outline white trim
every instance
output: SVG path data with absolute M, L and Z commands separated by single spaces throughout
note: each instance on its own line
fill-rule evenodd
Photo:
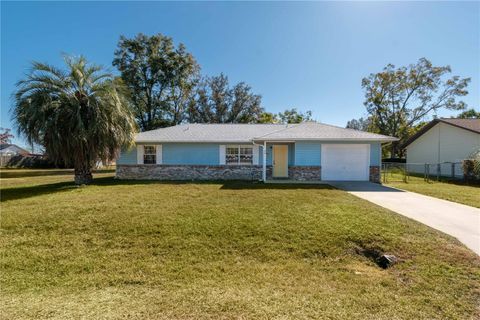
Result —
M 162 154 L 162 145 L 160 144 L 158 145 L 156 145 L 156 164 L 157 164 L 161 165 L 163 161 Z
M 250 140 L 232 140 L 228 141 L 222 140 L 210 140 L 212 139 L 204 140 L 135 140 L 136 143 L 150 144 L 169 143 L 214 143 L 231 144 L 233 145 L 240 144 L 262 143 L 265 141 L 269 143 L 293 143 L 299 141 L 309 141 L 328 142 L 332 141 L 339 142 L 345 141 L 346 142 L 360 142 L 358 143 L 367 142 L 377 142 L 386 143 L 400 140 L 397 138 L 323 138 L 319 137 L 317 138 L 308 138 L 282 139 L 277 140 L 273 139 L 272 140 L 259 138 L 254 138 Z
M 137 164 L 144 164 L 144 146 L 142 145 L 137 145 Z
M 253 165 L 259 165 L 259 146 L 257 145 L 253 145 Z
M 263 160 L 262 177 L 263 182 L 266 182 L 266 172 L 267 154 L 267 145 L 265 140 L 263 146 L 262 150 L 263 154 Z
M 221 165 L 225 165 L 226 163 L 226 145 L 220 145 L 219 148 L 219 164 Z
M 380 170 L 380 177 L 381 179 L 382 162 L 382 145 L 380 142 L 380 147 L 379 156 L 378 154 L 379 159 L 378 166 Z M 371 157 L 371 148 L 372 146 L 370 144 L 369 149 L 369 179 L 370 177 L 370 166 L 372 165 L 371 162 L 370 155 Z
M 145 161 L 146 152 L 145 150 L 147 147 L 152 148 L 155 150 L 155 155 L 154 153 L 155 159 L 155 163 L 148 163 L 149 166 L 150 165 L 157 164 L 157 160 L 158 152 L 157 153 L 158 147 L 160 145 L 154 144 L 147 144 L 143 145 L 143 153 L 142 155 L 143 159 L 141 160 L 141 164 L 146 164 Z M 153 153 L 149 153 L 148 155 L 153 155 Z
M 210 139 L 206 140 L 163 140 L 154 139 L 150 140 L 135 140 L 135 143 L 149 144 L 164 143 L 209 143 L 228 144 L 247 144 L 251 144 L 253 140 L 214 140 Z
M 254 148 L 252 144 L 228 144 L 230 145 L 226 145 L 226 149 L 230 148 L 239 150 L 238 151 L 238 162 L 236 163 L 229 163 L 225 165 L 247 165 L 245 166 L 255 165 L 253 151 L 254 153 Z M 244 163 L 240 162 L 240 149 L 243 148 L 247 148 L 252 149 L 252 163 Z M 224 157 L 226 163 L 226 151 Z
M 318 137 L 320 138 L 297 138 L 288 140 L 282 139 L 270 139 L 254 138 L 253 141 L 265 141 L 271 143 L 291 143 L 299 141 L 316 141 L 320 142 L 327 141 L 336 141 L 340 142 L 344 141 L 353 142 L 380 142 L 384 143 L 388 142 L 397 141 L 400 139 L 396 138 L 324 138 Z

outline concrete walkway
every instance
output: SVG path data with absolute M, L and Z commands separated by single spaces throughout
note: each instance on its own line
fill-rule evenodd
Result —
M 391 210 L 455 237 L 469 248 L 480 256 L 480 209 L 452 202 L 415 193 L 387 187 L 378 184 L 367 182 L 330 182 L 329 184 L 337 188 L 342 189 L 356 196 Z

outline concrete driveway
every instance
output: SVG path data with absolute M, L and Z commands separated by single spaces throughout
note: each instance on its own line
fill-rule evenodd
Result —
M 392 188 L 369 182 L 329 182 L 332 186 L 346 191 L 356 196 L 391 210 L 455 237 L 469 248 L 480 256 L 480 209 L 452 202 L 415 193 Z

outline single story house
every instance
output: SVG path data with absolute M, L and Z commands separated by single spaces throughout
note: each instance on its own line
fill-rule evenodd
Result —
M 434 165 L 429 169 L 433 172 L 439 170 L 441 175 L 451 175 L 453 170 L 453 175 L 458 176 L 463 176 L 461 163 L 464 159 L 468 159 L 473 152 L 480 150 L 480 119 L 439 118 L 432 121 L 426 125 L 418 132 L 409 139 L 404 145 L 406 149 L 406 158 L 409 165 L 409 170 L 416 172 L 424 172 L 424 164 L 429 164 Z
M 0 144 L 0 155 L 3 156 L 9 156 L 24 155 L 28 155 L 29 153 L 28 151 L 14 144 Z
M 251 180 L 284 179 L 317 181 L 322 180 L 335 180 L 380 181 L 381 151 L 381 144 L 397 140 L 396 138 L 314 122 L 308 122 L 299 124 L 185 124 L 138 133 L 135 140 L 135 147 L 128 150 L 122 150 L 117 162 L 116 177 L 122 179 L 196 180 Z

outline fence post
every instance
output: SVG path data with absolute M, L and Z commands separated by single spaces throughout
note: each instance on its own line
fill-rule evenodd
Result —
M 440 179 L 441 169 L 441 165 L 439 162 L 437 165 L 437 181 L 441 180 Z
M 410 177 L 408 167 L 408 163 L 405 163 L 405 169 L 407 182 L 408 182 Z
M 452 162 L 451 167 L 451 176 L 453 180 L 455 177 L 455 163 Z
M 383 171 L 382 169 L 383 173 L 383 183 L 386 183 L 386 163 L 382 163 Z
M 431 164 L 426 163 L 425 164 L 425 181 L 427 181 L 428 183 L 429 179 L 430 165 Z

